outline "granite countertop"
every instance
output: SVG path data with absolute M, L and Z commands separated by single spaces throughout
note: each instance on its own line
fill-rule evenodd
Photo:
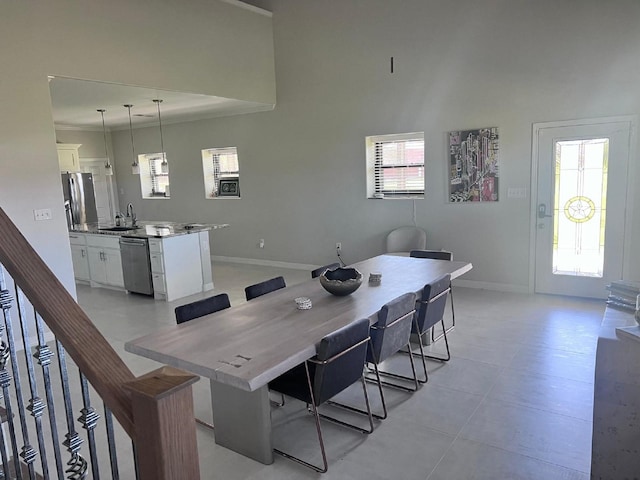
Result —
M 127 230 L 113 231 L 104 229 L 114 228 L 115 224 L 87 224 L 77 225 L 69 231 L 72 232 L 88 234 L 96 234 L 122 236 L 140 238 L 160 238 L 169 237 L 228 227 L 230 224 L 181 223 L 162 221 L 138 221 L 135 228 Z

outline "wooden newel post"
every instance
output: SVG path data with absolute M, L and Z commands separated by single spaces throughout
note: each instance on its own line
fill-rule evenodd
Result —
M 195 420 L 193 406 L 192 386 L 200 377 L 172 367 L 164 367 L 124 384 L 124 388 L 131 393 L 135 436 L 134 441 L 136 449 L 139 476 L 140 480 L 196 480 L 200 479 Z

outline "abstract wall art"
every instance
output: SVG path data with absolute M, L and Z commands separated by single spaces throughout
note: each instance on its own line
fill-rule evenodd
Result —
M 498 153 L 499 149 L 498 127 L 490 127 L 471 130 L 465 130 L 453 131 L 448 133 L 449 148 L 448 152 L 449 174 L 449 202 L 493 202 L 498 201 L 499 169 Z

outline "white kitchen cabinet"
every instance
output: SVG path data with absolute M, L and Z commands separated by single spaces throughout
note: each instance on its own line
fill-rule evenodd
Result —
M 86 235 L 88 248 L 88 258 L 91 284 L 97 286 L 105 285 L 120 288 L 124 288 L 124 282 L 119 242 L 119 237 L 115 236 L 99 235 Z
M 107 280 L 107 284 L 124 288 L 124 280 L 120 249 L 104 249 L 105 261 L 105 265 Z
M 172 235 L 160 238 L 149 238 L 149 256 L 154 293 L 155 298 L 169 301 L 213 289 L 209 241 L 209 231 L 201 231 L 185 234 Z M 93 287 L 104 287 L 116 289 L 124 289 L 124 282 L 119 235 L 69 232 L 75 277 L 77 281 L 89 284 Z
M 106 269 L 104 263 L 105 262 L 103 249 L 98 247 L 88 247 L 88 253 L 90 274 L 90 278 L 92 282 L 96 282 L 102 284 L 106 284 Z
M 80 172 L 79 150 L 80 144 L 57 144 L 58 157 L 60 170 L 62 172 Z
M 204 285 L 200 238 L 199 234 L 188 234 L 161 238 L 153 238 L 149 240 L 150 259 L 155 298 L 164 299 L 170 301 L 210 289 Z M 212 284 L 209 273 L 208 283 Z
M 86 244 L 86 239 L 84 234 L 69 233 L 69 235 L 74 273 L 74 276 L 76 281 L 88 283 L 90 280 L 90 275 L 88 255 L 88 248 Z
M 203 291 L 213 290 L 214 286 L 213 284 L 210 249 L 209 238 L 209 231 L 199 232 L 200 252 L 203 281 Z
M 150 257 L 150 261 L 154 294 L 155 298 L 165 298 L 166 294 L 166 287 L 164 271 L 162 245 L 162 240 L 158 239 L 150 239 L 149 243 Z

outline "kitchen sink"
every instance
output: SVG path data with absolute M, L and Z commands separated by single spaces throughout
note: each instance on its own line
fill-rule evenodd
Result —
M 135 230 L 141 227 L 136 227 L 118 226 L 114 226 L 116 227 L 103 228 L 99 228 L 100 231 L 106 231 L 117 232 Z

